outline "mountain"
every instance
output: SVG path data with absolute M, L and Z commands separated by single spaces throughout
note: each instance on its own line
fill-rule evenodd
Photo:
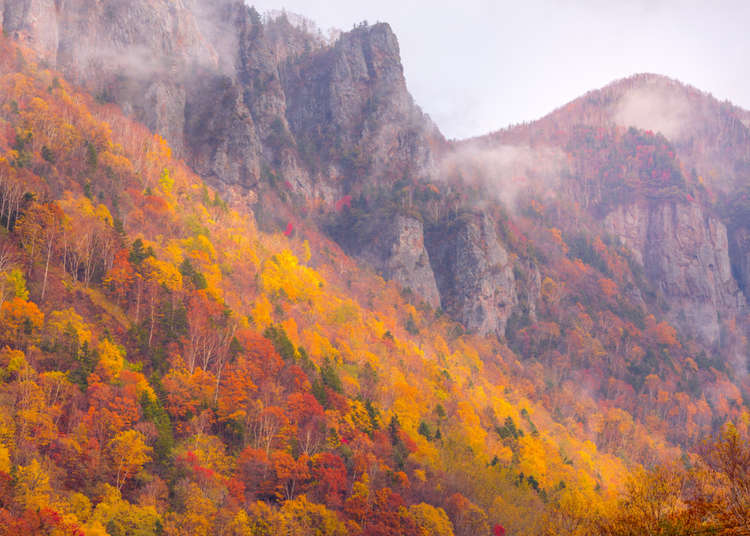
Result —
M 614 125 L 661 133 L 674 146 L 681 160 L 689 171 L 696 169 L 710 188 L 725 193 L 747 178 L 747 166 L 750 159 L 750 113 L 728 102 L 720 102 L 712 96 L 676 80 L 653 74 L 641 74 L 616 81 L 601 89 L 592 91 L 560 108 L 539 121 L 507 129 L 490 135 L 499 141 L 516 138 L 529 140 L 543 138 L 556 130 L 575 124 L 584 124 L 597 127 Z
M 387 24 L 361 25 L 328 39 L 295 16 L 264 17 L 238 1 L 4 0 L 0 4 L 4 34 L 0 44 L 0 534 L 414 534 L 648 534 L 656 525 L 688 533 L 732 531 L 747 521 L 731 502 L 748 488 L 731 464 L 747 455 L 748 417 L 747 332 L 748 210 L 746 160 L 747 112 L 664 77 L 639 75 L 588 94 L 541 120 L 470 140 L 448 143 L 408 94 L 395 36 Z
M 463 143 L 487 150 L 512 147 L 553 150 L 565 155 L 569 162 L 556 170 L 569 197 L 583 204 L 608 231 L 627 245 L 672 312 L 669 319 L 687 330 L 698 333 L 706 342 L 716 343 L 720 336 L 720 318 L 743 316 L 748 298 L 743 294 L 747 279 L 747 232 L 741 200 L 748 183 L 747 167 L 750 160 L 750 136 L 748 112 L 666 77 L 646 74 L 620 80 L 567 104 L 539 121 L 514 127 Z

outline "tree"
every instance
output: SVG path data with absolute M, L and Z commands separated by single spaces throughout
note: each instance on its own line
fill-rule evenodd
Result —
M 446 501 L 446 510 L 452 521 L 455 531 L 456 536 L 471 536 L 481 534 L 488 534 L 490 530 L 486 513 L 480 508 L 465 497 L 459 493 L 455 493 Z
M 726 426 L 721 436 L 717 441 L 704 445 L 702 458 L 709 468 L 722 484 L 721 490 L 718 494 L 703 502 L 703 507 L 714 513 L 718 523 L 727 534 L 733 534 L 750 533 L 750 444 L 747 439 L 740 434 L 732 424 Z
M 115 472 L 115 485 L 117 490 L 121 490 L 126 481 L 135 473 L 147 462 L 151 460 L 149 454 L 152 449 L 145 444 L 144 437 L 140 432 L 131 429 L 123 431 L 117 434 L 108 444 L 109 454 L 112 461 Z
M 230 346 L 237 328 L 236 323 L 232 318 L 231 312 L 209 296 L 206 290 L 192 292 L 188 301 L 188 330 L 187 363 L 188 369 L 192 373 L 196 366 L 200 366 L 205 370 L 213 369 L 217 378 L 216 393 L 217 398 L 223 369 L 228 357 Z
M 303 485 L 310 477 L 309 462 L 309 458 L 303 454 L 296 460 L 289 454 L 283 451 L 274 451 L 270 457 L 272 463 L 276 474 L 277 486 L 277 494 L 279 498 L 287 501 L 293 499 L 296 494 L 300 492 Z
M 356 493 L 345 502 L 344 511 L 347 516 L 358 524 L 364 536 L 386 536 L 396 534 L 404 536 L 422 536 L 422 532 L 404 504 L 403 498 L 388 487 L 371 492 Z
M 148 347 L 151 347 L 153 337 L 156 324 L 158 306 L 160 296 L 163 290 L 173 296 L 182 288 L 182 276 L 177 267 L 170 263 L 158 260 L 154 257 L 148 257 L 144 261 L 141 267 L 145 280 L 146 290 L 149 303 L 149 328 Z
M 26 281 L 21 270 L 17 268 L 13 268 L 6 271 L 0 272 L 0 308 L 7 299 L 16 298 L 20 298 L 28 301 L 29 295 L 26 285 Z
M 317 536 L 345 536 L 350 534 L 343 522 L 339 519 L 335 512 L 323 505 L 312 503 L 303 495 L 295 499 L 285 502 L 280 511 L 281 522 L 277 534 L 283 534 L 291 536 L 307 536 L 313 534 Z
M 36 304 L 17 297 L 9 301 L 5 301 L 0 308 L 0 338 L 7 343 L 13 344 L 23 348 L 26 342 L 33 340 L 43 325 L 44 315 L 39 309 Z
M 135 269 L 129 259 L 130 255 L 127 249 L 120 249 L 115 254 L 112 266 L 105 277 L 104 282 L 109 285 L 114 292 L 117 299 L 120 302 L 127 296 L 134 282 L 135 276 Z
M 37 459 L 33 459 L 29 464 L 18 468 L 16 491 L 19 502 L 25 507 L 31 509 L 38 509 L 48 506 L 50 502 L 50 495 L 52 491 L 47 473 Z
M 34 262 L 37 250 L 43 256 L 45 264 L 41 296 L 43 302 L 46 293 L 50 262 L 57 245 L 58 239 L 62 231 L 62 226 L 65 215 L 56 203 L 39 204 L 35 203 L 25 211 L 18 224 L 18 230 L 29 253 L 30 262 Z
M 425 503 L 409 506 L 410 515 L 414 518 L 417 525 L 422 530 L 422 536 L 453 536 L 453 526 L 444 510 Z
M 255 448 L 248 446 L 237 456 L 238 477 L 242 481 L 249 496 L 248 498 L 263 499 L 272 499 L 276 498 L 275 480 L 275 472 L 269 457 L 264 450 Z
M 314 487 L 317 497 L 323 502 L 334 507 L 340 507 L 344 498 L 347 487 L 347 476 L 346 467 L 342 459 L 335 454 L 328 452 L 323 452 L 314 456 L 312 462 L 313 467 Z

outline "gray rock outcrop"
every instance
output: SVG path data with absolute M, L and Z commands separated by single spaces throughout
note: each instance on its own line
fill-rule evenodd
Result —
M 746 227 L 737 227 L 731 232 L 730 245 L 730 256 L 732 263 L 733 271 L 740 287 L 747 298 L 750 294 L 750 230 Z
M 644 201 L 618 207 L 605 218 L 605 226 L 610 233 L 619 237 L 631 250 L 647 276 L 658 289 L 669 307 L 668 315 L 678 325 L 689 332 L 697 334 L 704 342 L 716 343 L 720 335 L 720 316 L 735 315 L 745 306 L 745 299 L 732 275 L 726 226 L 716 218 L 706 214 L 697 203 L 661 203 Z
M 165 137 L 178 155 L 186 157 L 199 173 L 219 187 L 227 184 L 255 188 L 264 178 L 263 168 L 274 167 L 297 192 L 308 198 L 321 197 L 329 200 L 347 193 L 355 185 L 371 180 L 397 180 L 406 175 L 415 176 L 428 172 L 432 166 L 434 142 L 443 142 L 439 131 L 416 106 L 406 88 L 397 39 L 387 24 L 358 27 L 329 44 L 318 34 L 295 27 L 284 17 L 264 23 L 255 11 L 238 0 L 129 0 L 70 0 L 62 3 L 51 0 L 5 0 L 0 5 L 3 30 L 37 51 L 47 63 L 100 98 L 117 103 L 131 115 Z
M 460 218 L 449 225 L 432 230 L 427 237 L 427 245 L 441 298 L 442 308 L 459 320 L 470 330 L 485 334 L 490 333 L 504 335 L 507 322 L 518 302 L 512 261 L 508 253 L 499 241 L 493 220 L 485 213 Z
M 440 296 L 430 262 L 430 258 L 424 244 L 424 233 L 421 221 L 413 217 L 404 215 L 398 215 L 391 217 L 382 217 L 372 226 L 370 235 L 361 237 L 361 246 L 356 256 L 373 267 L 387 279 L 392 279 L 405 288 L 409 289 L 435 309 L 440 305 Z

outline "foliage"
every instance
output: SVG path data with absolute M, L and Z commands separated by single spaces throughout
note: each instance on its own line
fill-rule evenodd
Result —
M 467 334 L 445 316 L 409 303 L 396 286 L 364 271 L 313 229 L 288 234 L 259 232 L 252 217 L 224 202 L 173 156 L 166 142 L 31 62 L 7 40 L 0 40 L 0 224 L 0 514 L 0 533 L 119 534 L 439 534 L 540 533 L 543 519 L 560 534 L 617 534 L 625 524 L 647 533 L 694 522 L 683 515 L 701 507 L 705 518 L 735 527 L 746 513 L 745 472 L 731 469 L 743 459 L 748 416 L 738 385 L 712 362 L 702 347 L 626 296 L 639 283 L 622 248 L 596 235 L 546 221 L 560 208 L 536 203 L 529 215 L 503 219 L 503 234 L 517 266 L 544 257 L 538 301 L 515 320 L 507 342 Z M 595 151 L 595 169 L 579 169 L 581 177 L 598 177 L 653 198 L 675 196 L 687 187 L 664 139 L 642 132 L 578 132 L 571 136 L 571 152 Z M 694 505 L 673 491 L 698 478 L 680 471 L 654 473 L 633 468 L 688 454 L 688 447 L 730 418 L 737 423 L 736 435 L 725 435 L 700 465 L 712 484 Z M 383 194 L 387 211 L 421 210 L 425 221 L 437 222 L 452 205 L 434 185 L 416 185 L 405 179 Z M 338 221 L 360 226 L 370 199 L 343 197 Z M 628 518 L 657 504 L 658 520 Z M 588 192 L 600 203 L 613 203 L 606 192 Z

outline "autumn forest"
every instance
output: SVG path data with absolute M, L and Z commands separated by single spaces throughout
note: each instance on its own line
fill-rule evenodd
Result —
M 286 124 L 270 124 L 271 142 L 286 148 L 261 169 L 253 194 L 242 196 L 205 176 L 161 135 L 133 118 L 110 96 L 86 91 L 9 36 L 0 38 L 0 535 L 172 536 L 351 535 L 734 535 L 750 533 L 750 386 L 746 373 L 747 319 L 741 306 L 721 310 L 714 330 L 696 334 L 674 304 L 678 293 L 660 285 L 630 242 L 617 237 L 617 219 L 600 220 L 623 209 L 623 198 L 673 206 L 713 207 L 742 219 L 741 181 L 723 190 L 679 156 L 680 145 L 651 131 L 567 119 L 579 102 L 535 127 L 525 125 L 476 142 L 482 151 L 497 138 L 560 152 L 559 196 L 553 196 L 540 168 L 516 173 L 514 204 L 493 202 L 476 212 L 489 187 L 480 172 L 456 159 L 439 178 L 388 169 L 380 181 L 346 179 L 333 196 L 303 196 L 284 167 L 291 150 L 314 169 L 333 153 L 349 177 L 375 169 L 365 150 L 344 150 L 344 134 L 319 141 L 289 141 Z M 456 264 L 422 292 L 379 267 L 361 241 L 377 243 L 385 221 L 418 220 L 430 258 Z M 495 281 L 512 280 L 513 293 L 489 298 L 481 311 L 499 307 L 502 324 L 470 320 L 466 296 L 453 290 L 461 283 L 463 251 L 475 251 Z M 436 152 L 454 150 L 435 137 Z M 253 87 L 274 85 L 259 75 Z M 725 295 L 742 296 L 741 284 Z

